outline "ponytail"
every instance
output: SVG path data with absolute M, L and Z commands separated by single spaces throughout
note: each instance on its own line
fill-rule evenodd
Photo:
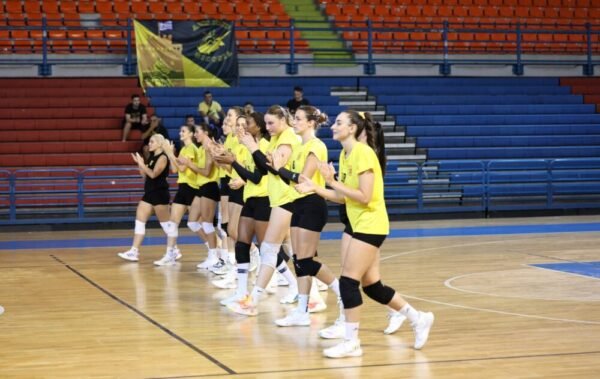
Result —
M 387 161 L 385 150 L 384 132 L 381 124 L 373 119 L 371 113 L 367 112 L 359 112 L 351 110 L 346 112 L 349 116 L 351 123 L 357 125 L 357 129 L 355 133 L 355 138 L 359 138 L 363 131 L 365 132 L 367 141 L 366 140 L 367 145 L 373 149 L 378 158 L 383 176 L 385 175 L 385 172 Z

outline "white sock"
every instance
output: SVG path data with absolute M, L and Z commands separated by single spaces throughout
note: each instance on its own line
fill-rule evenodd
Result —
M 261 296 L 264 292 L 265 291 L 264 288 L 261 288 L 257 286 L 255 286 L 252 291 L 250 297 L 250 298 L 252 305 L 257 306 L 259 302 L 259 300 Z
M 135 252 L 133 253 L 138 253 L 138 248 L 134 247 L 133 245 L 130 249 L 130 251 Z
M 303 294 L 299 294 L 298 301 L 297 310 L 302 313 L 307 313 L 308 311 L 308 309 L 309 295 Z
M 229 252 L 225 250 L 227 258 L 228 257 L 229 264 L 235 265 L 236 264 L 235 253 L 236 252 Z
M 320 295 L 318 288 L 318 283 L 317 285 L 316 280 L 313 276 L 310 291 L 310 298 L 317 301 L 322 301 L 322 297 Z
M 410 304 L 407 303 L 404 307 L 401 308 L 399 312 L 405 316 L 407 317 L 407 318 L 413 325 L 417 323 L 419 318 L 419 312 L 413 308 Z
M 340 298 L 341 296 L 339 285 L 339 280 L 336 278 L 328 285 L 331 290 L 336 294 L 337 298 Z
M 346 341 L 357 340 L 358 338 L 359 327 L 359 323 L 357 323 L 345 322 L 345 339 Z
M 287 264 L 284 260 L 277 268 L 277 269 L 283 276 L 288 283 L 290 288 L 296 288 L 297 290 L 297 283 L 296 279 L 289 269 L 288 268 Z
M 240 296 L 244 296 L 247 294 L 248 288 L 247 289 L 248 277 L 249 263 L 243 263 L 237 265 L 237 277 L 238 281 L 237 294 Z

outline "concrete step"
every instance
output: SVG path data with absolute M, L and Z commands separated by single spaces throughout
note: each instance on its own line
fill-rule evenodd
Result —
M 376 106 L 376 102 L 374 101 L 359 100 L 355 100 L 353 101 L 340 101 L 339 105 L 343 106 L 356 107 L 372 107 L 372 108 Z
M 422 182 L 424 184 L 449 184 L 449 179 L 423 179 Z M 417 184 L 418 182 L 418 180 L 409 180 L 408 183 L 411 184 Z
M 415 144 L 413 143 L 386 143 L 385 145 L 386 149 L 402 148 L 403 149 L 409 148 L 413 149 L 415 148 Z
M 367 92 L 366 91 L 346 90 L 339 90 L 337 91 L 333 91 L 331 92 L 331 96 L 337 96 L 341 97 L 346 96 L 362 96 L 363 98 L 367 96 Z
M 427 159 L 426 155 L 422 154 L 412 154 L 410 155 L 388 155 L 387 158 L 388 160 L 413 161 L 423 161 Z
M 386 139 L 390 138 L 399 137 L 405 137 L 405 132 L 401 132 L 393 131 L 388 132 L 384 130 L 384 134 Z

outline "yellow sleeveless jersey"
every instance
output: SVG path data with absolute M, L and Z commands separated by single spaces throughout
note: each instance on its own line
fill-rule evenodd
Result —
M 219 171 L 214 163 L 208 176 L 204 176 L 200 174 L 196 174 L 196 183 L 198 187 L 200 187 L 208 183 L 213 182 L 217 182 L 219 177 Z M 204 147 L 200 146 L 197 150 L 197 160 L 196 165 L 202 169 L 206 167 L 207 155 L 208 153 Z
M 226 138 L 224 144 L 225 150 L 233 154 L 235 154 L 235 149 L 238 144 L 239 146 L 239 142 L 236 136 L 232 133 L 230 133 Z M 220 169 L 219 167 L 219 177 L 222 178 L 227 177 L 225 176 L 231 177 L 232 173 L 221 167 Z
M 377 157 L 375 153 L 368 145 L 361 143 L 356 143 L 347 157 L 344 150 L 342 150 L 339 161 L 339 178 L 342 183 L 349 187 L 357 189 L 359 186 L 359 175 L 370 170 L 374 173 L 374 181 L 372 198 L 367 205 L 363 205 L 347 197 L 345 198 L 348 217 L 353 231 L 360 233 L 383 235 L 389 234 L 389 221 L 385 203 L 382 171 Z
M 269 198 L 271 207 L 277 207 L 292 202 L 295 198 L 296 191 L 282 180 L 280 177 L 269 172 L 268 175 L 268 186 Z M 267 153 L 274 153 L 280 145 L 290 145 L 293 153 L 294 148 L 300 144 L 300 140 L 291 127 L 287 127 L 279 136 L 272 136 L 268 148 Z M 290 159 L 284 167 L 289 170 L 291 166 Z
M 322 162 L 327 162 L 328 156 L 327 146 L 318 138 L 314 138 L 304 144 L 295 147 L 290 161 L 290 170 L 296 173 L 301 174 L 303 171 L 308 157 L 311 153 L 315 155 L 318 160 Z M 325 187 L 325 181 L 318 168 L 310 179 L 319 187 Z M 294 191 L 295 199 L 301 198 L 306 196 L 309 194 L 301 194 L 296 191 Z
M 181 184 L 184 183 L 194 188 L 198 188 L 196 181 L 196 173 L 189 168 L 186 168 L 185 171 L 178 173 L 178 178 L 177 183 Z M 179 154 L 180 157 L 184 157 L 190 160 L 192 163 L 197 164 L 197 149 L 193 142 L 182 148 Z
M 261 197 L 268 196 L 268 179 L 267 174 L 261 178 L 260 184 L 256 184 L 250 181 L 247 181 L 244 187 L 243 197 L 245 202 L 248 198 L 257 197 Z M 256 165 L 251 153 L 248 149 L 244 147 L 243 155 L 238 162 L 245 168 L 249 171 L 254 172 L 256 168 Z M 259 142 L 259 150 L 265 154 L 266 154 L 269 143 L 270 142 L 263 138 Z

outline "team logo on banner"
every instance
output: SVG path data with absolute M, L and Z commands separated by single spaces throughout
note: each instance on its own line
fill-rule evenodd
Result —
M 143 87 L 226 87 L 237 84 L 238 74 L 238 67 L 233 28 L 233 24 L 229 22 L 220 20 L 205 20 L 197 22 L 189 21 L 143 21 L 135 20 L 136 50 L 140 82 Z

